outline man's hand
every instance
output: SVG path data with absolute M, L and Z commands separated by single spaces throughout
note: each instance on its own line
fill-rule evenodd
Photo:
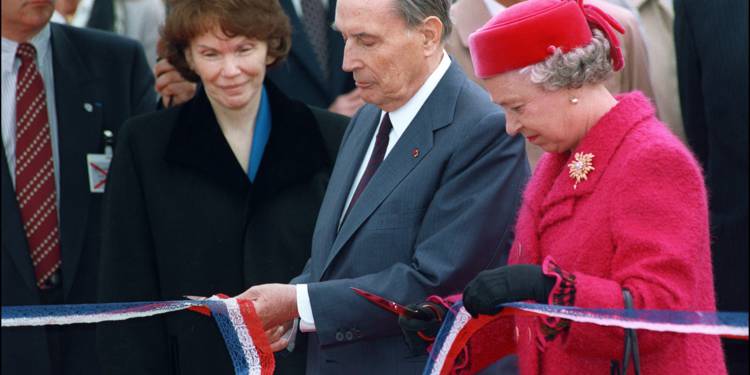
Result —
M 413 317 L 399 316 L 398 322 L 401 328 L 405 341 L 411 352 L 415 356 L 427 353 L 427 348 L 434 340 L 442 324 L 447 308 L 438 304 L 431 302 L 424 302 L 420 304 L 413 304 L 406 306 L 412 310 L 416 310 L 420 313 Z
M 293 323 L 291 320 L 283 324 L 272 328 L 265 331 L 268 340 L 271 348 L 275 352 L 280 351 L 287 348 L 289 344 L 289 338 L 285 337 L 287 332 L 292 329 Z
M 362 90 L 356 88 L 349 93 L 338 96 L 328 109 L 329 111 L 350 117 L 352 117 L 356 112 L 364 103 L 360 95 Z
M 299 317 L 296 298 L 296 288 L 294 285 L 282 284 L 264 284 L 252 287 L 235 298 L 241 299 L 247 299 L 253 302 L 256 312 L 262 323 L 264 328 L 267 332 L 296 318 Z
M 166 108 L 183 103 L 189 100 L 195 95 L 197 84 L 185 80 L 174 67 L 165 59 L 160 59 L 156 64 L 154 68 L 154 74 L 156 78 L 155 89 L 162 98 L 162 102 Z

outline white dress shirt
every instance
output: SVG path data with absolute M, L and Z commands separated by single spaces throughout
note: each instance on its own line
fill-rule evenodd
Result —
M 389 135 L 389 140 L 384 159 L 385 160 L 398 141 L 434 90 L 449 68 L 451 63 L 448 53 L 443 51 L 442 59 L 438 66 L 430 75 L 425 82 L 409 101 L 397 110 L 388 113 L 392 124 L 392 129 Z M 315 324 L 306 283 L 296 285 L 297 306 L 300 317 L 300 331 L 305 332 L 315 332 Z M 344 207 L 340 215 L 339 221 L 340 225 L 358 184 L 364 173 L 374 148 L 377 130 L 373 135 L 358 172 L 352 184 Z M 381 111 L 380 120 L 385 116 L 386 112 Z
M 2 37 L 2 139 L 12 185 L 15 187 L 16 143 L 16 85 L 18 72 L 22 61 L 15 56 L 19 43 Z M 60 178 L 57 119 L 56 112 L 52 53 L 49 23 L 28 42 L 36 48 L 36 63 L 44 82 L 50 130 L 52 152 L 56 190 L 57 206 L 59 215 L 60 183 Z

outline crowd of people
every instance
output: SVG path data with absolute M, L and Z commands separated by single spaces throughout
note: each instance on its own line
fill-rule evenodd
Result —
M 222 293 L 251 301 L 275 355 L 277 374 L 418 374 L 425 367 L 433 340 L 451 303 L 460 299 L 471 316 L 499 314 L 505 302 L 526 301 L 564 306 L 699 311 L 748 311 L 748 261 L 748 5 L 746 1 L 646 0 L 2 0 L 2 306 L 47 305 L 171 300 Z M 623 369 L 624 330 L 550 318 L 516 316 L 511 331 L 497 329 L 474 339 L 453 374 L 518 374 L 642 373 L 743 374 L 748 372 L 747 342 L 710 336 L 638 331 L 640 362 Z M 232 374 L 232 360 L 212 319 L 187 311 L 109 323 L 1 329 L 3 374 Z M 397 318 L 352 292 L 355 287 L 409 306 L 417 314 Z M 517 354 L 495 364 L 482 360 L 501 335 L 516 335 Z

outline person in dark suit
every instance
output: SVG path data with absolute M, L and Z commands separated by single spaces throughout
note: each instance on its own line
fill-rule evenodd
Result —
M 289 23 L 278 3 L 261 0 L 217 1 L 187 0 L 173 3 L 163 30 L 167 59 L 186 79 L 202 82 L 194 98 L 182 105 L 132 119 L 125 124 L 113 159 L 105 201 L 105 227 L 101 266 L 100 297 L 102 302 L 182 299 L 184 295 L 238 294 L 253 284 L 287 281 L 300 272 L 309 254 L 315 219 L 325 191 L 339 143 L 348 119 L 289 99 L 265 77 L 266 67 L 282 60 L 289 50 Z M 165 316 L 102 324 L 98 333 L 100 358 L 106 374 L 233 374 L 232 361 L 213 319 L 191 312 L 179 312 Z M 304 371 L 304 349 L 278 361 L 276 374 L 298 374 Z
M 420 374 L 427 360 L 426 352 L 412 353 L 402 338 L 397 317 L 368 302 L 350 290 L 353 286 L 401 303 L 422 299 L 437 291 L 458 291 L 481 270 L 500 265 L 512 239 L 512 226 L 529 169 L 522 140 L 503 133 L 504 115 L 482 88 L 469 80 L 458 65 L 452 62 L 442 46 L 451 31 L 448 0 L 421 1 L 418 9 L 399 6 L 400 1 L 338 0 L 335 24 L 347 40 L 342 68 L 353 72 L 367 104 L 358 112 L 347 129 L 316 224 L 311 256 L 303 272 L 290 284 L 268 284 L 252 287 L 238 297 L 253 300 L 256 310 L 267 328 L 292 326 L 293 319 L 301 318 L 300 327 L 308 338 L 307 374 Z M 283 339 L 271 344 L 277 348 L 285 346 Z
M 104 130 L 116 134 L 126 118 L 155 109 L 156 98 L 152 87 L 154 79 L 150 72 L 142 49 L 137 42 L 107 33 L 48 23 L 54 8 L 52 3 L 2 1 L 2 129 L 3 145 L 0 172 L 2 198 L 2 306 L 52 304 L 96 303 L 100 239 L 100 193 L 93 192 L 89 184 L 91 169 L 87 168 L 87 154 L 102 154 L 105 149 Z M 2 374 L 99 374 L 97 359 L 91 350 L 95 343 L 95 325 L 2 328 Z
M 360 97 L 359 90 L 355 89 L 352 74 L 341 69 L 341 63 L 343 56 L 344 43 L 340 32 L 331 27 L 333 23 L 336 4 L 336 0 L 323 1 L 319 0 L 279 0 L 292 25 L 292 46 L 288 58 L 268 73 L 269 78 L 291 97 L 310 105 L 328 109 L 351 117 L 364 103 Z M 316 12 L 321 14 L 316 17 Z
M 712 260 L 715 271 L 718 309 L 726 311 L 748 311 L 748 100 L 748 1 L 714 1 L 676 0 L 674 32 L 680 100 L 685 131 L 690 146 L 703 166 L 708 189 L 712 244 Z M 748 374 L 748 341 L 723 339 L 729 373 Z

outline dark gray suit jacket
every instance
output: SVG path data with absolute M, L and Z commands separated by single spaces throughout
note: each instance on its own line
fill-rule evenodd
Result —
M 155 109 L 156 97 L 153 88 L 154 80 L 146 62 L 142 48 L 137 42 L 108 33 L 75 28 L 51 23 L 51 36 L 58 131 L 60 174 L 60 220 L 63 299 L 59 303 L 96 303 L 97 274 L 100 239 L 100 208 L 101 194 L 89 193 L 86 153 L 102 153 L 104 148 L 102 134 L 103 129 L 110 129 L 116 134 L 121 124 L 129 117 Z M 3 148 L 0 169 L 2 197 L 2 306 L 40 304 L 40 298 L 20 215 Z M 45 328 L 2 328 L 2 374 L 50 374 L 50 366 Z M 71 325 L 62 328 L 62 345 L 65 349 L 64 374 L 95 374 L 99 372 L 94 350 L 96 325 Z M 92 103 L 92 112 L 84 111 L 84 103 Z
M 432 294 L 445 295 L 458 292 L 481 270 L 498 266 L 512 239 L 512 230 L 524 185 L 529 173 L 522 138 L 509 138 L 504 129 L 504 115 L 481 88 L 469 80 L 454 62 L 379 168 L 337 232 L 339 219 L 356 173 L 379 121 L 380 109 L 366 105 L 352 120 L 344 137 L 315 228 L 311 257 L 303 273 L 292 283 L 307 283 L 317 332 L 309 335 L 308 374 L 416 374 L 424 367 L 426 356 L 410 357 L 395 317 L 353 294 L 350 287 L 357 287 L 403 303 L 418 302 Z

